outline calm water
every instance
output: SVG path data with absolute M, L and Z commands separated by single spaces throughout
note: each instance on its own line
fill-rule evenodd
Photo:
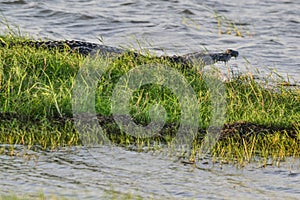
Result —
M 0 2 L 0 13 L 12 24 L 18 25 L 23 33 L 27 33 L 34 38 L 67 39 L 75 39 L 99 43 L 98 38 L 103 38 L 104 44 L 114 46 L 134 47 L 138 49 L 138 40 L 141 46 L 157 53 L 178 54 L 183 54 L 207 49 L 213 51 L 218 51 L 230 48 L 238 50 L 241 56 L 236 60 L 231 60 L 230 65 L 239 70 L 246 71 L 247 66 L 253 72 L 256 67 L 266 75 L 274 69 L 285 78 L 290 77 L 293 82 L 300 83 L 299 39 L 300 33 L 300 3 L 296 1 L 283 1 L 233 0 L 224 2 L 211 0 L 203 2 L 194 0 L 180 1 L 175 0 L 169 1 L 99 1 L 85 0 L 62 1 L 4 0 Z M 86 149 L 72 149 L 53 152 L 28 152 L 37 156 L 37 163 L 32 160 L 28 161 L 22 157 L 0 156 L 0 193 L 4 194 L 9 191 L 13 191 L 17 194 L 34 193 L 42 190 L 47 194 L 54 194 L 81 199 L 86 198 L 96 199 L 112 190 L 122 193 L 128 192 L 146 197 L 152 197 L 156 199 L 175 198 L 215 199 L 248 198 L 265 198 L 296 199 L 300 197 L 300 174 L 299 165 L 289 161 L 279 168 L 275 167 L 259 168 L 255 165 L 242 169 L 237 169 L 231 166 L 214 167 L 210 164 L 206 165 L 200 162 L 198 168 L 183 165 L 172 158 L 153 153 L 139 153 L 118 148 L 105 147 L 93 150 L 92 156 Z M 219 35 L 214 11 L 227 18 L 235 21 L 244 37 L 239 37 L 225 34 Z M 5 31 L 5 27 L 1 26 L 0 31 Z M 226 68 L 223 64 L 219 64 L 221 68 Z

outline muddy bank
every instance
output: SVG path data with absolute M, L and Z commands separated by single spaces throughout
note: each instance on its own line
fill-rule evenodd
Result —
M 290 127 L 283 127 L 271 125 L 265 125 L 257 124 L 250 122 L 242 121 L 238 121 L 240 122 L 227 123 L 222 127 L 220 136 L 220 140 L 225 139 L 229 137 L 235 137 L 248 138 L 251 136 L 256 135 L 273 134 L 278 132 L 286 135 L 292 138 L 297 138 L 297 131 L 299 131 L 299 124 L 295 123 Z M 74 118 L 70 116 L 64 117 L 56 116 L 48 118 L 41 119 L 18 115 L 17 113 L 0 113 L 0 124 L 10 123 L 14 122 L 18 123 L 20 127 L 24 126 L 24 130 L 30 124 L 34 124 L 38 126 L 42 126 L 47 120 L 47 125 L 52 124 L 56 126 L 64 126 L 68 123 L 74 124 Z M 113 116 L 109 116 L 97 115 L 97 119 L 99 124 L 106 132 L 106 133 L 116 135 L 121 134 L 121 131 Z M 166 123 L 160 131 L 156 134 L 154 134 L 153 138 L 162 138 L 167 135 L 170 136 L 175 136 L 177 132 L 179 127 L 179 123 Z M 87 114 L 83 114 L 80 118 L 82 122 L 86 122 L 91 119 L 91 115 Z M 202 128 L 198 128 L 198 137 L 201 138 L 207 133 L 207 130 Z M 120 118 L 124 117 L 124 120 L 128 120 L 128 116 L 117 116 Z M 139 124 L 144 126 L 148 124 L 141 124 L 137 121 L 133 120 L 137 124 Z M 157 127 L 162 124 L 157 123 Z M 76 131 L 75 125 L 73 130 Z

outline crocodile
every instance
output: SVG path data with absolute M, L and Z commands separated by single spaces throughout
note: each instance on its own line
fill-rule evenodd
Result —
M 135 56 L 141 56 L 141 54 L 136 52 L 132 52 L 128 50 L 120 48 L 113 47 L 105 45 L 88 42 L 72 40 L 54 41 L 41 41 L 30 40 L 18 43 L 18 44 L 22 45 L 26 45 L 38 48 L 55 49 L 53 48 L 63 49 L 67 48 L 80 54 L 85 56 L 89 55 L 93 56 L 97 54 L 108 56 L 115 55 L 121 55 L 125 53 L 131 52 Z M 226 63 L 233 57 L 238 58 L 239 52 L 231 49 L 227 49 L 226 51 L 219 53 L 214 53 L 200 52 L 190 53 L 183 55 L 179 55 L 167 56 L 165 55 L 158 57 L 162 59 L 167 59 L 175 63 L 180 63 L 186 65 L 196 64 L 209 65 L 216 63 L 221 61 Z M 12 43 L 8 43 L 0 40 L 0 46 L 4 47 L 5 46 L 12 46 L 17 44 Z

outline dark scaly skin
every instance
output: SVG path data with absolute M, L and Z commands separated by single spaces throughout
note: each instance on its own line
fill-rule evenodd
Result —
M 209 53 L 201 52 L 191 53 L 180 56 L 175 55 L 170 57 L 168 56 L 162 56 L 174 62 L 178 63 L 182 63 L 186 65 L 188 65 L 199 64 L 204 66 L 213 64 L 217 62 L 223 62 L 227 63 L 232 57 L 238 57 L 239 54 L 238 51 L 232 50 L 233 49 L 228 49 L 223 53 Z
M 31 40 L 19 43 L 19 44 L 24 45 L 40 48 L 54 49 L 55 48 L 61 49 L 68 48 L 78 53 L 86 56 L 89 55 L 94 55 L 98 54 L 103 55 L 120 55 L 129 51 L 124 49 L 107 46 L 94 43 L 78 41 L 73 40 L 57 41 L 36 41 Z M 180 56 L 175 55 L 173 56 L 162 56 L 159 58 L 170 60 L 171 62 L 180 63 L 186 65 L 196 64 L 207 65 L 213 64 L 220 61 L 227 62 L 233 57 L 237 58 L 239 54 L 236 50 L 228 49 L 224 52 L 220 53 L 207 53 L 199 52 L 187 54 Z M 0 41 L 0 46 L 12 46 L 16 44 L 9 43 L 11 44 L 6 44 Z M 140 56 L 140 54 L 133 52 L 134 56 Z

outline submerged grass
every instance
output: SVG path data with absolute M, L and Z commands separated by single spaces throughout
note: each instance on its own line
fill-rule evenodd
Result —
M 11 192 L 11 194 L 1 195 L 0 196 L 0 200 L 43 200 L 47 199 L 52 200 L 68 200 L 79 199 L 77 198 L 73 197 L 68 197 L 58 196 L 54 194 L 48 195 L 44 194 L 44 192 L 42 191 L 36 194 L 30 194 L 18 195 Z M 116 191 L 112 189 L 112 190 L 105 191 L 104 196 L 103 194 L 103 199 L 109 199 L 113 200 L 118 199 L 131 200 L 140 200 L 145 199 L 140 196 L 135 194 L 129 193 L 123 193 Z M 155 198 L 151 198 L 149 199 L 153 199 Z
M 19 144 L 31 146 L 37 145 L 45 149 L 66 146 L 81 145 L 80 138 L 72 120 L 72 92 L 76 83 L 76 77 L 79 69 L 87 64 L 88 58 L 72 52 L 67 47 L 63 50 L 54 49 L 50 50 L 19 45 L 17 44 L 28 39 L 8 34 L 0 37 L 1 43 L 7 44 L 0 48 L 0 131 L 0 144 Z M 216 157 L 224 157 L 231 161 L 237 160 L 242 163 L 254 161 L 259 155 L 266 160 L 271 157 L 275 161 L 283 159 L 287 156 L 300 157 L 300 92 L 299 88 L 289 88 L 268 82 L 258 83 L 251 75 L 235 76 L 225 84 L 226 90 L 226 117 L 221 139 L 214 147 L 212 155 Z M 149 55 L 137 57 L 130 53 L 119 57 L 107 58 L 95 58 L 102 62 L 107 63 L 97 87 L 95 101 L 95 105 L 100 123 L 105 130 L 110 140 L 114 143 L 126 146 L 135 145 L 139 148 L 146 146 L 153 148 L 153 144 L 170 143 L 179 125 L 182 112 L 180 103 L 178 98 L 172 90 L 159 84 L 146 84 L 133 91 L 130 100 L 130 114 L 136 123 L 146 125 L 152 121 L 148 113 L 157 104 L 162 105 L 166 112 L 166 125 L 162 131 L 149 138 L 133 137 L 120 130 L 113 120 L 111 106 L 111 99 L 116 85 L 122 76 L 126 75 L 129 70 L 142 65 L 161 65 L 170 66 L 181 74 L 196 94 L 199 108 L 198 118 L 199 128 L 199 133 L 194 142 L 194 153 L 199 147 L 203 134 L 210 124 L 212 110 L 211 93 L 202 75 L 197 71 L 196 67 L 188 68 L 178 64 L 171 63 L 165 59 L 159 59 Z M 192 104 L 188 109 L 195 109 Z M 8 45 L 12 43 L 17 45 Z

